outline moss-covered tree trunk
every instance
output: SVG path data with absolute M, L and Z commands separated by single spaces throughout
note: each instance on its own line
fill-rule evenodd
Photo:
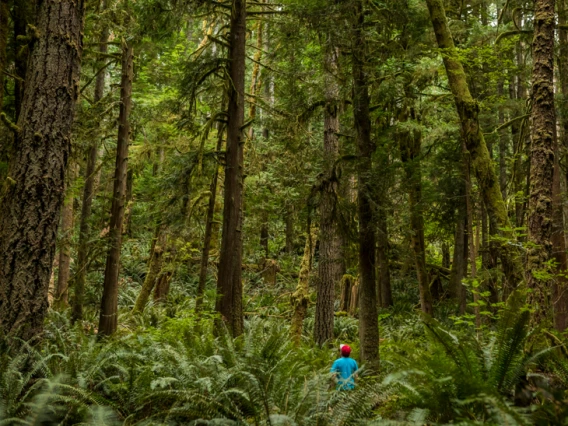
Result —
M 464 69 L 461 62 L 448 25 L 442 0 L 426 0 L 438 45 L 441 50 L 449 85 L 454 97 L 455 104 L 460 120 L 463 140 L 471 159 L 472 170 L 476 178 L 483 199 L 486 204 L 489 216 L 494 217 L 501 231 L 501 235 L 507 241 L 499 247 L 501 260 L 506 278 L 510 286 L 517 286 L 523 279 L 522 269 L 518 253 L 514 245 L 508 243 L 514 238 L 509 221 L 505 204 L 501 192 L 498 178 L 491 160 L 479 122 L 479 105 L 473 98 L 470 91 Z
M 226 162 L 225 173 L 223 221 L 223 227 L 217 287 L 217 298 L 216 309 L 234 337 L 243 333 L 242 292 L 241 270 L 242 263 L 243 181 L 243 151 L 244 137 L 243 128 L 244 121 L 246 22 L 246 0 L 233 0 L 231 11 L 229 59 L 229 76 L 231 81 L 229 85 Z
M 71 134 L 75 105 L 79 92 L 84 4 L 82 0 L 45 0 L 39 3 L 36 26 L 39 37 L 33 45 L 28 66 L 26 89 L 17 124 L 14 155 L 9 168 L 10 184 L 6 187 L 0 207 L 0 334 L 27 340 L 39 335 L 43 329 L 43 322 L 48 306 L 48 288 L 56 246 L 56 239 L 64 193 L 64 179 L 71 148 Z
M 315 228 L 307 236 L 303 255 L 300 267 L 298 282 L 295 292 L 291 295 L 291 303 L 293 311 L 291 322 L 291 338 L 296 345 L 300 344 L 303 328 L 303 323 L 306 317 L 309 303 L 309 281 L 316 244 L 317 232 Z
M 359 326 L 360 352 L 361 360 L 367 363 L 372 368 L 378 360 L 379 336 L 377 310 L 375 276 L 375 227 L 372 206 L 373 192 L 371 186 L 372 157 L 375 147 L 371 139 L 371 124 L 369 112 L 369 85 L 366 68 L 367 62 L 367 51 L 365 31 L 365 8 L 362 0 L 358 0 L 353 3 L 354 17 L 352 32 L 353 111 L 356 134 L 356 142 L 359 157 L 357 167 L 358 183 L 359 259 Z
M 163 226 L 159 226 L 157 230 L 155 239 L 152 242 L 151 254 L 145 279 L 132 311 L 132 314 L 137 314 L 143 312 L 147 304 L 158 279 L 159 279 L 162 266 L 162 261 L 166 243 L 166 233 Z
M 552 256 L 552 196 L 554 161 L 554 152 L 556 140 L 556 118 L 554 100 L 554 46 L 555 24 L 555 0 L 534 0 L 534 23 L 532 89 L 532 120 L 530 156 L 530 186 L 528 228 L 527 269 L 526 279 L 528 286 L 533 290 L 530 294 L 531 304 L 535 310 L 534 318 L 537 323 L 546 315 L 550 305 L 549 297 L 551 281 L 548 277 L 549 266 L 547 264 Z
M 426 266 L 424 231 L 424 224 L 422 198 L 421 150 L 421 130 L 417 127 L 411 129 L 407 127 L 410 125 L 404 112 L 400 122 L 400 127 L 397 132 L 397 136 L 400 148 L 401 160 L 403 164 L 406 176 L 406 184 L 409 202 L 410 216 L 410 229 L 411 235 L 410 239 L 419 286 L 420 302 L 422 311 L 429 315 L 433 315 L 433 308 L 432 297 L 429 286 L 430 282 Z
M 335 290 L 341 279 L 341 237 L 339 231 L 337 205 L 338 178 L 336 172 L 335 162 L 339 156 L 339 88 L 337 80 L 337 70 L 338 52 L 331 37 L 328 33 L 324 49 L 325 95 L 323 149 L 323 158 L 324 170 L 322 174 L 321 199 L 319 210 L 320 215 L 319 254 L 316 307 L 314 331 L 314 339 L 318 345 L 322 345 L 333 338 Z
M 87 151 L 86 166 L 84 169 L 84 182 L 79 229 L 79 239 L 77 251 L 77 266 L 73 284 L 74 290 L 74 295 L 72 303 L 72 317 L 74 321 L 82 320 L 83 314 L 84 295 L 88 264 L 88 254 L 91 237 L 91 227 L 90 225 L 96 173 L 96 165 L 98 157 L 99 142 L 98 135 L 91 141 Z M 98 106 L 104 95 L 106 72 L 102 71 L 96 76 L 93 100 L 96 108 Z M 107 53 L 108 47 L 107 43 L 109 35 L 107 28 L 103 28 L 99 41 L 98 51 L 104 56 Z M 98 61 L 95 72 L 97 72 L 103 65 L 102 61 Z M 103 3 L 100 8 L 104 8 Z
M 116 331 L 118 323 L 118 283 L 120 264 L 120 257 L 122 242 L 122 228 L 124 218 L 129 140 L 130 134 L 130 114 L 132 103 L 133 62 L 133 47 L 123 42 L 121 86 L 121 100 L 119 116 L 118 141 L 117 145 L 111 213 L 108 242 L 109 246 L 107 255 L 98 331 L 99 335 L 111 335 Z

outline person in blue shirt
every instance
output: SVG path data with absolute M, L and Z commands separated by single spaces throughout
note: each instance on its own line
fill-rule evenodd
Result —
M 357 375 L 358 366 L 356 361 L 350 358 L 351 348 L 347 345 L 342 344 L 340 347 L 341 358 L 337 359 L 333 364 L 330 371 L 333 374 L 337 384 L 336 390 L 350 390 L 354 389 Z

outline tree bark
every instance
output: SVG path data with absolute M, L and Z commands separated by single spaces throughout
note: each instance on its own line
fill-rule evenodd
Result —
M 90 142 L 91 144 L 87 151 L 87 160 L 84 175 L 84 183 L 82 202 L 80 223 L 79 228 L 79 240 L 77 252 L 77 265 L 74 283 L 74 296 L 72 304 L 72 317 L 73 321 L 80 321 L 83 317 L 83 313 L 84 295 L 87 271 L 89 244 L 91 233 L 90 223 L 95 182 L 96 172 L 96 165 L 98 156 L 99 142 L 98 138 Z M 104 93 L 106 72 L 102 71 L 96 76 L 94 94 L 94 104 L 97 105 L 103 97 Z M 107 53 L 108 29 L 104 28 L 100 36 L 98 50 L 103 55 Z M 95 72 L 103 65 L 99 60 Z
M 375 234 L 372 202 L 373 192 L 371 186 L 372 155 L 375 147 L 371 139 L 371 125 L 369 113 L 369 104 L 368 81 L 365 69 L 367 60 L 366 55 L 366 39 L 364 31 L 365 21 L 364 9 L 362 0 L 357 0 L 353 6 L 354 12 L 352 59 L 353 87 L 353 110 L 356 134 L 356 142 L 359 158 L 357 166 L 358 182 L 359 255 L 359 331 L 361 360 L 373 368 L 378 361 L 379 337 L 376 295 L 375 274 Z
M 450 88 L 453 94 L 462 129 L 462 137 L 470 156 L 472 169 L 475 175 L 484 201 L 488 210 L 488 214 L 494 217 L 501 231 L 502 237 L 507 240 L 513 240 L 514 236 L 511 229 L 505 204 L 499 186 L 499 181 L 494 169 L 479 122 L 479 105 L 471 95 L 465 73 L 449 29 L 442 0 L 426 0 L 438 45 L 441 50 Z M 513 286 L 518 285 L 523 279 L 521 266 L 518 257 L 518 251 L 508 241 L 499 247 L 501 260 L 507 281 Z
M 387 308 L 393 305 L 393 301 L 390 274 L 390 266 L 388 250 L 389 243 L 388 238 L 388 226 L 387 222 L 386 211 L 383 209 L 377 216 L 377 256 L 378 278 L 378 291 L 380 307 Z
M 432 297 L 429 286 L 430 282 L 426 267 L 424 232 L 424 221 L 422 211 L 422 196 L 421 153 L 421 131 L 417 128 L 413 129 L 399 128 L 397 132 L 397 137 L 399 142 L 401 158 L 404 167 L 406 178 L 407 191 L 409 199 L 411 236 L 411 244 L 419 286 L 421 310 L 428 315 L 433 315 L 433 310 Z M 403 112 L 399 123 L 408 124 L 407 119 L 406 112 Z
M 307 314 L 309 299 L 309 281 L 316 244 L 317 232 L 313 228 L 308 236 L 307 234 L 306 242 L 300 268 L 298 283 L 295 291 L 291 297 L 291 304 L 293 309 L 293 313 L 291 321 L 291 327 L 290 331 L 292 340 L 296 346 L 299 345 L 303 329 L 303 323 Z
M 70 272 L 71 260 L 71 252 L 74 223 L 74 200 L 71 196 L 64 204 L 62 213 L 61 224 L 61 237 L 59 241 L 59 260 L 58 277 L 55 294 L 55 304 L 59 309 L 68 307 L 68 293 Z M 67 173 L 66 192 L 68 192 L 76 178 L 77 172 L 77 164 L 72 162 L 68 169 Z
M 70 151 L 70 144 L 75 105 L 78 95 L 82 46 L 82 37 L 84 4 L 82 0 L 44 0 L 39 4 L 37 26 L 39 37 L 32 47 L 26 84 L 27 89 L 17 124 L 18 130 L 15 139 L 15 153 L 8 172 L 11 184 L 5 190 L 0 208 L 0 332 L 7 336 L 28 340 L 41 333 L 48 304 L 48 288 L 55 252 L 57 231 L 64 194 L 64 178 Z
M 242 262 L 242 236 L 241 231 L 243 219 L 243 152 L 244 136 L 242 130 L 244 122 L 245 68 L 246 22 L 246 0 L 233 0 L 230 27 L 229 72 L 230 82 L 229 93 L 226 160 L 224 194 L 223 228 L 217 287 L 217 299 L 216 308 L 232 335 L 236 337 L 243 333 L 242 292 L 241 268 Z
M 118 283 L 120 264 L 120 256 L 122 241 L 122 227 L 124 218 L 129 139 L 130 135 L 130 123 L 129 119 L 132 103 L 133 57 L 133 47 L 123 42 L 121 86 L 121 100 L 119 116 L 119 124 L 113 192 L 109 230 L 109 247 L 105 269 L 105 274 L 98 333 L 102 335 L 111 335 L 116 331 L 118 323 Z
M 286 253 L 292 254 L 294 247 L 294 241 L 295 237 L 294 232 L 294 206 L 289 202 L 286 206 L 285 229 L 285 241 Z
M 554 47 L 555 25 L 555 0 L 534 0 L 535 13 L 534 18 L 533 58 L 532 107 L 532 119 L 530 167 L 530 186 L 528 228 L 527 267 L 526 281 L 531 290 L 530 297 L 534 311 L 534 320 L 537 323 L 545 317 L 550 306 L 549 295 L 550 279 L 546 276 L 549 269 L 547 262 L 552 258 L 552 192 L 554 161 L 554 150 L 556 142 L 556 120 L 554 100 Z
M 338 180 L 335 170 L 335 163 L 339 155 L 339 139 L 337 135 L 339 131 L 339 88 L 336 80 L 337 64 L 337 50 L 328 34 L 325 44 L 325 55 L 324 60 L 325 78 L 324 134 L 323 141 L 323 158 L 324 170 L 322 174 L 320 213 L 319 255 L 316 306 L 314 333 L 314 340 L 320 346 L 333 339 L 334 317 L 335 288 L 341 279 L 341 238 L 337 218 L 337 200 Z
M 457 212 L 456 228 L 455 232 L 453 257 L 449 282 L 449 292 L 451 297 L 458 301 L 461 314 L 465 309 L 465 290 L 462 283 L 466 270 L 466 256 L 467 254 L 466 233 L 467 211 L 465 201 L 465 184 L 463 182 L 461 194 L 464 198 L 459 201 Z
M 213 226 L 215 211 L 218 181 L 219 177 L 219 168 L 216 164 L 210 187 L 210 194 L 206 219 L 204 240 L 201 258 L 199 280 L 197 290 L 195 311 L 199 313 L 202 309 L 209 261 L 209 256 L 214 228 Z M 219 122 L 218 129 L 218 136 L 216 150 L 220 153 L 223 143 L 223 138 L 225 127 Z

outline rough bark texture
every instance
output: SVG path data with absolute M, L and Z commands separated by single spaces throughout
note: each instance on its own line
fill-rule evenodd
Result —
M 549 269 L 547 265 L 552 253 L 552 190 L 554 163 L 554 149 L 556 141 L 556 121 L 554 101 L 554 42 L 555 20 L 555 0 L 535 0 L 533 51 L 532 116 L 530 175 L 530 185 L 528 227 L 527 270 L 526 278 L 528 286 L 533 290 L 530 294 L 531 304 L 535 310 L 534 319 L 537 323 L 545 316 L 550 306 L 549 295 L 550 280 L 547 276 Z
M 335 171 L 335 163 L 339 155 L 339 139 L 337 135 L 339 131 L 339 88 L 336 80 L 337 64 L 337 50 L 329 36 L 326 42 L 324 63 L 325 73 L 325 86 L 324 127 L 323 150 L 324 169 L 321 189 L 320 218 L 319 254 L 316 309 L 314 331 L 314 339 L 318 345 L 322 345 L 333 338 L 334 318 L 335 288 L 341 279 L 341 239 L 337 217 L 337 199 L 338 181 Z
M 515 238 L 512 233 L 505 204 L 501 192 L 498 179 L 491 160 L 479 122 L 479 106 L 472 96 L 467 82 L 466 75 L 453 41 L 448 25 L 442 0 L 426 0 L 438 45 L 441 50 L 450 88 L 453 94 L 458 114 L 460 118 L 463 139 L 467 150 L 470 156 L 472 169 L 476 177 L 481 194 L 486 205 L 490 216 L 494 217 L 501 231 L 501 236 L 508 240 Z M 523 280 L 522 271 L 517 251 L 512 244 L 502 244 L 499 248 L 505 276 L 511 286 L 516 286 Z
M 300 342 L 303 328 L 303 323 L 306 316 L 309 302 L 309 279 L 312 266 L 312 262 L 315 250 L 317 233 L 314 228 L 307 237 L 303 255 L 301 263 L 297 287 L 291 298 L 291 304 L 293 309 L 293 313 L 291 323 L 291 335 L 293 342 L 298 346 Z
M 246 22 L 246 0 L 233 0 L 230 28 L 229 69 L 229 76 L 232 82 L 229 86 L 229 93 L 226 160 L 224 194 L 223 227 L 217 287 L 217 299 L 216 308 L 232 335 L 237 336 L 243 333 L 242 292 L 241 267 L 242 263 L 242 236 L 241 232 L 243 217 L 243 152 L 244 136 L 242 130 L 244 119 Z
M 61 216 L 61 227 L 59 245 L 59 261 L 58 276 L 55 294 L 55 303 L 58 308 L 64 308 L 68 306 L 68 294 L 71 260 L 71 252 L 74 223 L 74 201 L 73 197 L 69 197 L 64 204 Z M 68 167 L 67 175 L 66 190 L 69 190 L 76 178 L 77 172 L 77 165 L 73 163 Z
M 380 307 L 387 308 L 393 305 L 393 301 L 390 274 L 390 265 L 388 251 L 389 242 L 388 241 L 388 226 L 387 221 L 386 212 L 384 209 L 377 214 L 377 255 L 378 283 L 378 302 Z
M 106 262 L 104 283 L 98 331 L 100 335 L 111 335 L 117 330 L 118 300 L 118 283 L 120 264 L 120 256 L 122 241 L 122 228 L 124 216 L 127 172 L 129 138 L 130 134 L 130 124 L 129 119 L 131 108 L 133 69 L 133 50 L 131 46 L 123 42 L 121 88 L 121 100 L 119 116 L 119 123 L 117 148 L 110 222 L 109 229 L 109 248 Z
M 351 275 L 346 274 L 342 276 L 341 285 L 341 295 L 339 311 L 344 312 L 348 312 L 350 308 L 351 302 L 351 298 L 352 288 L 355 283 L 356 278 Z
M 219 168 L 215 167 L 214 175 L 210 184 L 210 194 L 206 219 L 204 240 L 202 249 L 199 280 L 197 290 L 195 311 L 199 312 L 202 308 L 206 282 L 209 260 L 209 256 L 214 228 L 213 226 L 215 211 L 219 173 Z M 223 143 L 224 127 L 221 123 L 218 126 L 217 152 L 221 151 Z
M 74 114 L 74 109 L 78 94 L 82 44 L 83 14 L 84 1 L 59 0 L 45 0 L 39 5 L 37 27 L 40 37 L 35 41 L 30 57 L 26 92 L 17 124 L 19 130 L 15 138 L 15 154 L 8 173 L 12 182 L 5 190 L 0 208 L 0 333 L 28 340 L 40 334 L 43 328 L 43 321 L 48 305 L 48 287 L 54 258 L 57 232 L 64 192 L 64 179 L 71 146 L 70 140 Z
M 74 288 L 74 296 L 72 306 L 72 319 L 75 321 L 83 319 L 83 311 L 84 295 L 87 271 L 90 234 L 90 222 L 96 173 L 96 165 L 98 156 L 99 139 L 94 139 L 87 151 L 87 159 L 84 174 L 84 183 L 79 230 L 79 240 L 77 252 L 77 267 L 73 286 Z M 95 81 L 94 100 L 95 107 L 100 102 L 104 94 L 106 71 L 98 74 Z M 107 51 L 108 31 L 105 27 L 102 32 L 99 41 L 98 51 L 105 55 Z
M 424 229 L 424 222 L 422 210 L 422 187 L 421 164 L 420 158 L 421 154 L 421 132 L 418 128 L 410 129 L 404 127 L 398 130 L 397 135 L 399 142 L 401 157 L 402 162 L 405 170 L 407 191 L 409 198 L 411 238 L 411 248 L 413 252 L 416 271 L 418 279 L 421 308 L 423 312 L 429 315 L 433 315 L 433 310 L 432 297 L 429 286 L 430 282 L 426 267 Z M 405 117 L 400 121 L 407 121 Z
M 371 124 L 369 114 L 369 104 L 368 81 L 365 69 L 366 59 L 366 41 L 364 31 L 365 20 L 363 2 L 359 0 L 353 5 L 354 11 L 353 41 L 352 54 L 353 89 L 353 110 L 359 159 L 357 167 L 358 181 L 359 254 L 359 331 L 361 360 L 373 368 L 378 360 L 379 339 L 375 279 L 375 233 L 372 206 L 372 190 L 370 186 L 370 175 L 372 168 L 372 161 L 371 157 L 375 148 L 371 138 Z

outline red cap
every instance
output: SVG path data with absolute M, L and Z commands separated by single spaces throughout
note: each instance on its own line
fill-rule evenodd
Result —
M 346 357 L 350 355 L 351 351 L 351 350 L 350 346 L 346 345 L 341 345 L 340 349 L 341 351 L 342 356 L 344 356 Z

